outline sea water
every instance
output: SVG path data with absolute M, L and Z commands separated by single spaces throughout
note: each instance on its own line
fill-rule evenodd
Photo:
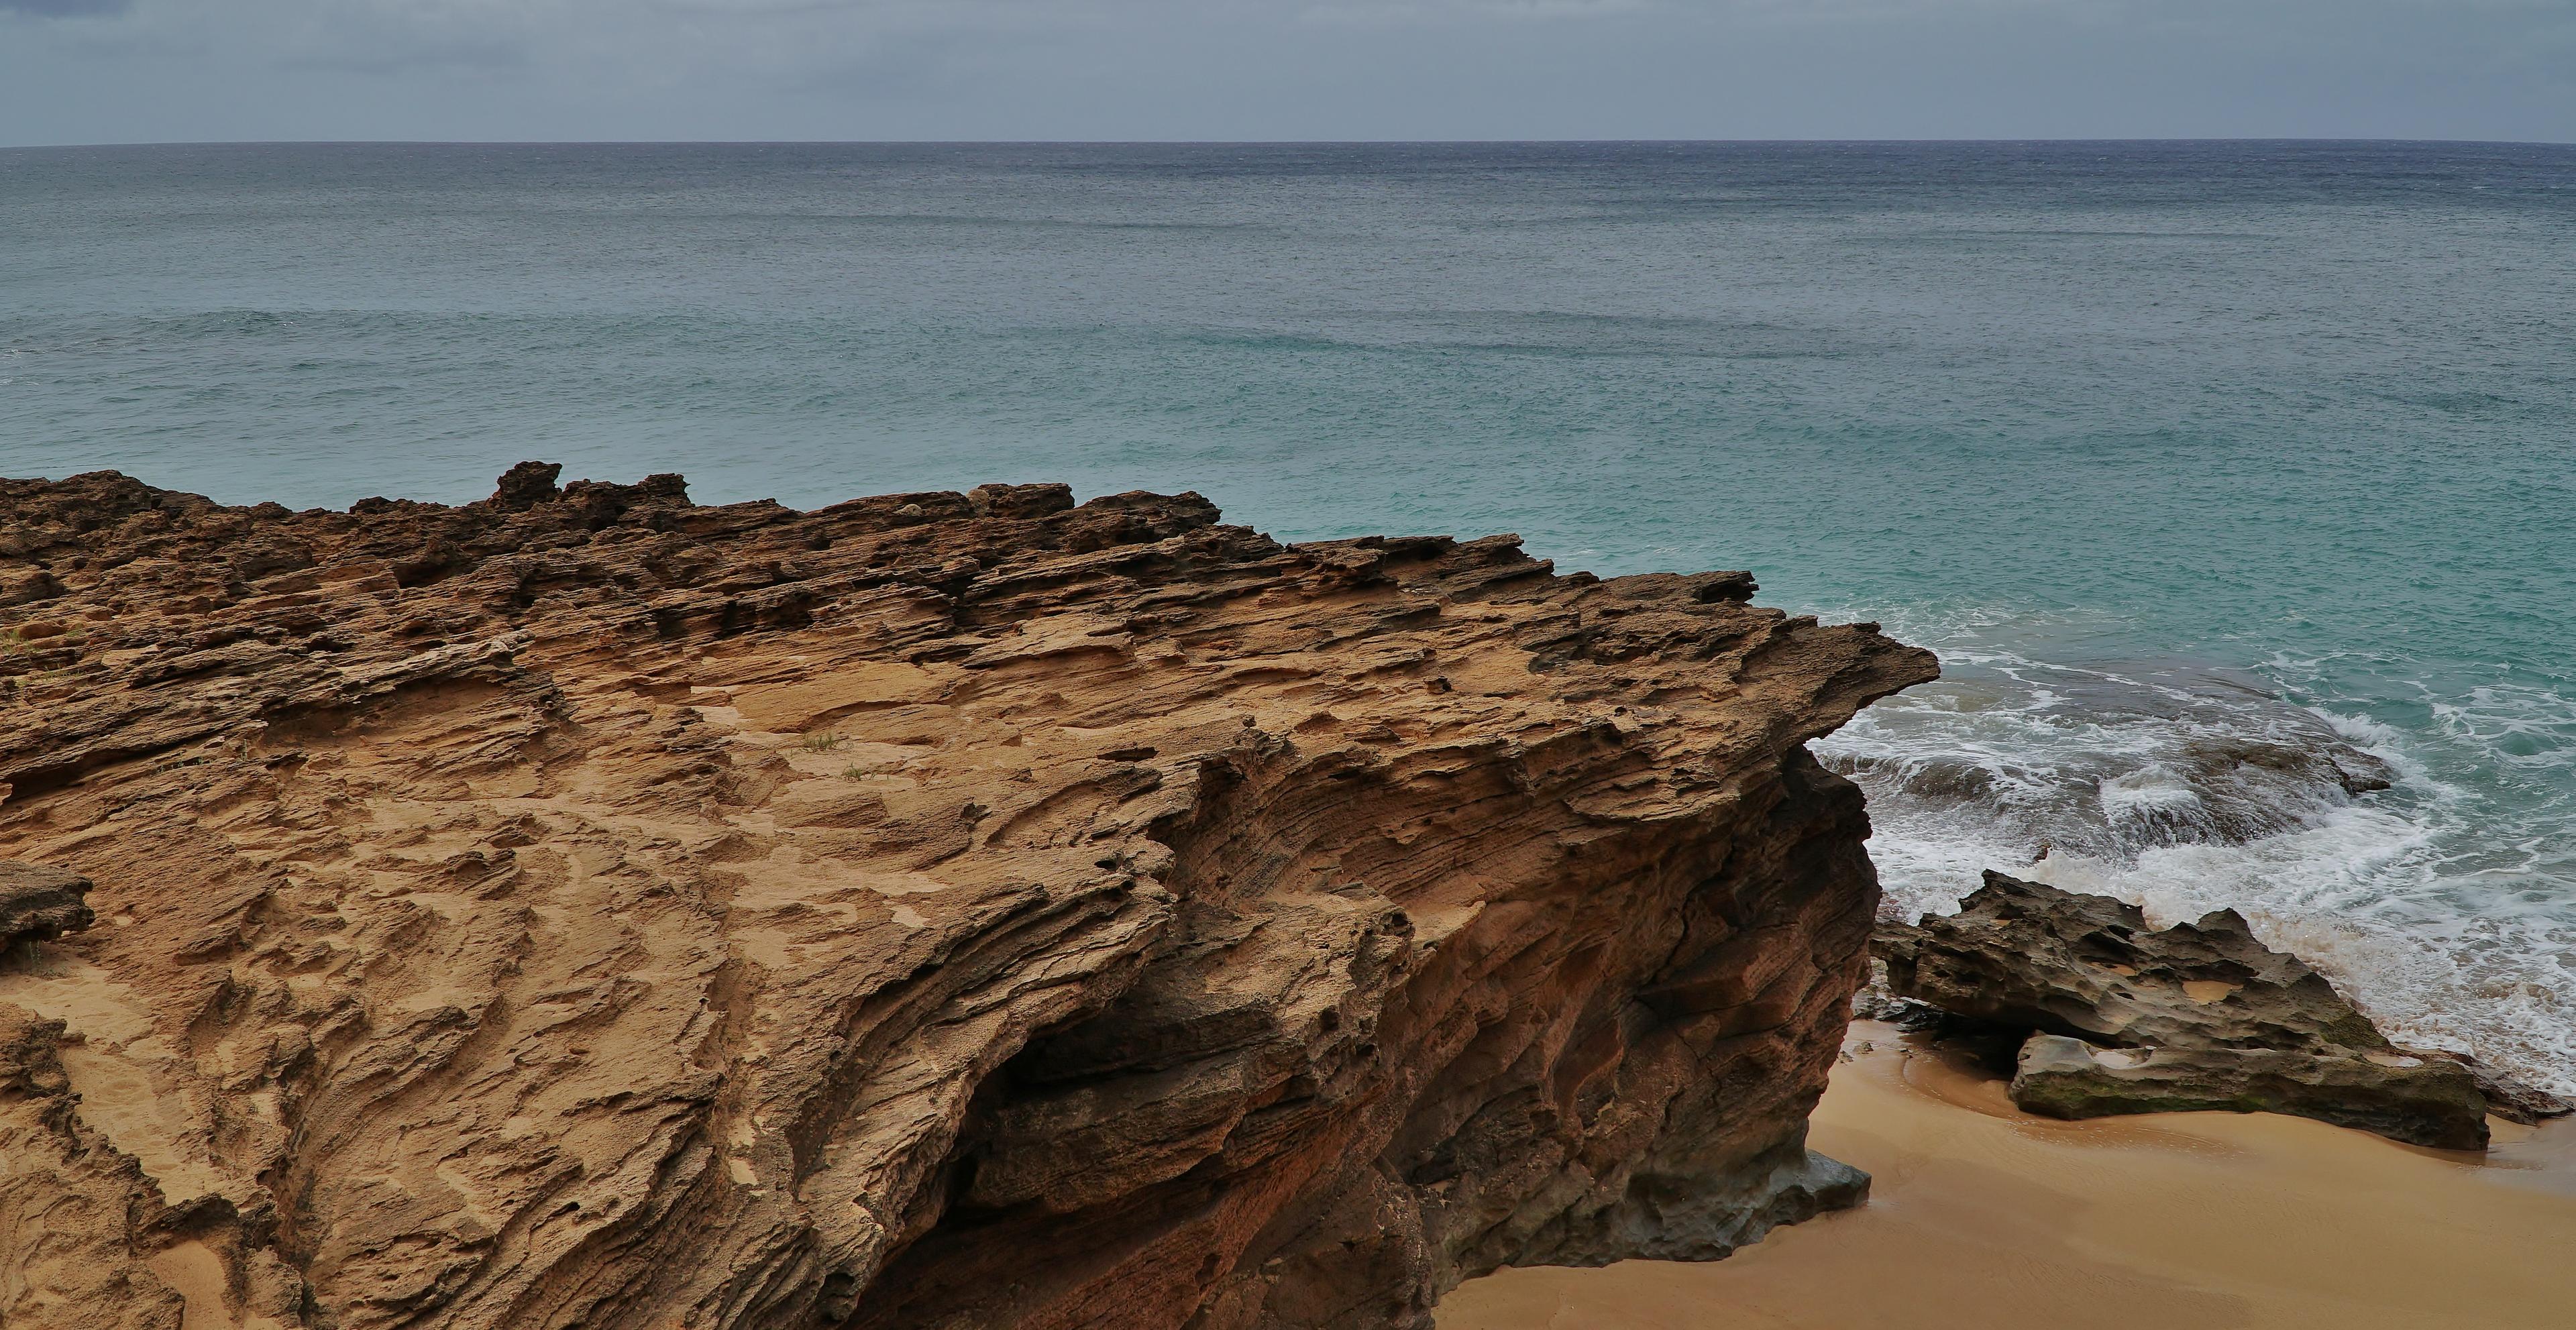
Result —
M 2321 965 L 2399 1036 L 2457 1047 L 2576 1092 L 2576 147 L 2346 143 L 1243 146 L 236 146 L 0 151 L 0 475 L 60 475 L 106 467 L 227 501 L 339 506 L 372 494 L 467 500 L 524 457 L 605 479 L 678 469 L 704 502 L 771 496 L 801 506 L 884 491 L 1057 478 L 1084 492 L 1196 489 L 1280 538 L 1510 530 L 1566 570 L 1753 569 L 1772 604 L 1885 627 L 1942 653 L 1947 677 L 1881 705 L 1819 750 L 1869 789 L 1891 909 L 1945 909 L 1989 867 L 2132 898 L 2166 921 L 2227 904 Z

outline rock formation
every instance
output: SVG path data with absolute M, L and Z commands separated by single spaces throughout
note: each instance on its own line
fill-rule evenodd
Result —
M 2417 1144 L 2454 1149 L 2486 1148 L 2488 1100 L 2471 1070 L 2453 1057 L 2396 1048 L 2326 980 L 2294 956 L 2266 948 L 2232 909 L 2153 932 L 2138 908 L 2105 896 L 2071 893 L 1989 871 L 1956 915 L 1880 924 L 1874 944 L 1893 993 L 1951 1014 L 2029 1034 L 2020 1047 L 2010 1095 L 2021 1109 L 2046 1116 L 2076 1118 L 2135 1112 L 2203 1110 L 2268 1111 L 2311 1117 Z
M 1751 607 L 1746 575 L 1558 576 L 1507 537 L 1274 544 L 1192 495 L 1094 498 L 1043 485 L 884 496 L 819 509 L 691 504 L 678 477 L 570 486 L 530 463 L 475 505 L 365 500 L 348 513 L 224 507 L 108 473 L 0 487 L 0 852 L 36 890 L 86 877 L 92 924 L 59 910 L 0 964 L 0 1324 L 191 1327 L 1198 1327 L 1420 1327 L 1439 1292 L 1499 1264 L 1719 1256 L 1774 1224 L 1859 1198 L 1865 1179 L 1803 1149 L 1878 904 L 1859 793 L 1804 750 L 1871 700 L 1934 675 L 1932 657 L 1876 633 Z

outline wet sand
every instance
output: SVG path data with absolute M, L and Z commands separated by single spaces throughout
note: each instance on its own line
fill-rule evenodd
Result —
M 1720 1263 L 1629 1262 L 1599 1270 L 1514 1269 L 1461 1286 L 1438 1309 L 1439 1330 L 1946 1330 L 2197 1330 L 2419 1327 L 2446 1330 L 2568 1330 L 2576 1325 L 2576 1122 L 2531 1129 L 2496 1122 L 2497 1148 L 2484 1157 L 2417 1149 L 2305 1119 L 2199 1112 L 2060 1124 L 2014 1111 L 2001 1084 L 1882 1025 L 1860 1024 L 1813 1122 L 1812 1145 L 1874 1174 L 1873 1198 L 1867 1207 L 1788 1228 Z

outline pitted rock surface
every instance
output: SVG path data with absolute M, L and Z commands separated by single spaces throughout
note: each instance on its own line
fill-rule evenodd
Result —
M 0 854 L 89 878 L 90 928 L 21 945 L 0 968 L 1 1324 L 177 1325 L 380 1327 L 1418 1327 L 1446 1287 L 1501 1264 L 1718 1256 L 1780 1222 L 1857 1199 L 1866 1181 L 1803 1147 L 1878 905 L 1859 793 L 1804 751 L 1871 700 L 1934 675 L 1932 657 L 1877 634 L 1749 606 L 1745 575 L 1559 576 L 1508 537 L 1275 544 L 1192 495 L 1073 499 L 1063 485 L 877 496 L 818 510 L 691 504 L 679 479 L 572 484 L 531 463 L 476 505 L 365 500 L 349 513 L 221 506 L 109 473 L 0 486 Z

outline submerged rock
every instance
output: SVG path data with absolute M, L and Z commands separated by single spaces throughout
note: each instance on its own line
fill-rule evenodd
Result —
M 109 926 L 31 945 L 42 966 L 0 967 L 0 1064 L 30 1067 L 0 1110 L 13 1149 L 8 1210 L 79 1218 L 79 1242 L 50 1255 L 0 1242 L 0 1324 L 176 1325 L 166 1271 L 193 1272 L 188 1322 L 391 1330 L 611 1327 L 1423 1327 L 1440 1292 L 1503 1264 L 1719 1257 L 1774 1225 L 1861 1198 L 1862 1175 L 1806 1151 L 1805 1122 L 1833 1062 L 1878 902 L 1860 794 L 1804 748 L 1876 698 L 1934 675 L 1932 657 L 1875 632 L 1752 607 L 1745 575 L 1562 577 L 1510 539 L 1376 538 L 1281 546 L 1189 495 L 1074 496 L 1051 484 L 884 496 L 802 513 L 769 503 L 697 506 L 677 476 L 604 486 L 531 463 L 462 507 L 370 498 L 348 513 L 223 507 L 109 474 L 0 484 L 0 587 L 53 576 L 42 617 L 83 626 L 0 699 L 0 850 L 87 874 Z
M 2024 1110 L 2065 1119 L 2138 1112 L 2218 1109 L 2288 1113 L 2361 1129 L 2415 1144 L 2454 1149 L 2484 1149 L 2488 1102 L 2471 1071 L 2455 1059 L 2396 1048 L 2324 978 L 2294 956 L 2265 947 L 2232 909 L 2154 932 L 2138 908 L 2105 896 L 2073 893 L 1989 871 L 1956 915 L 1880 924 L 1872 948 L 1886 963 L 1890 992 L 1953 1015 L 2031 1034 L 2020 1048 L 2010 1094 Z
M 2171 663 L 2094 662 L 2083 669 L 2050 674 L 2045 686 L 1963 678 L 1876 719 L 1869 734 L 1826 744 L 1826 765 L 1861 782 L 1881 817 L 1916 824 L 1926 836 L 1936 827 L 1976 826 L 1978 838 L 2013 842 L 2035 857 L 2074 856 L 2127 865 L 2152 849 L 2189 845 L 2241 845 L 2313 827 L 2394 782 L 2396 770 L 2320 717 L 2262 690 L 2254 679 Z

